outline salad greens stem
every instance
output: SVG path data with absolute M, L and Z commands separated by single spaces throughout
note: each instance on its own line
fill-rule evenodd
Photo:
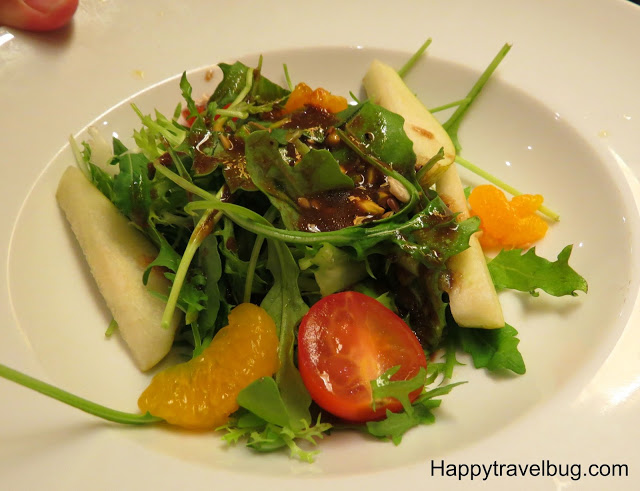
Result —
M 177 270 L 171 290 L 165 308 L 161 322 L 161 326 L 166 329 L 168 328 L 175 310 L 181 289 L 185 279 L 189 267 L 197 250 L 202 242 L 216 225 L 224 214 L 213 209 L 208 209 L 200 219 L 193 232 L 186 247 Z M 181 177 L 166 167 L 154 161 L 154 168 L 163 175 L 187 191 L 206 200 L 216 200 L 217 197 L 197 186 L 191 182 Z M 222 187 L 216 195 L 220 196 L 222 192 Z
M 279 128 L 285 124 L 291 121 L 291 118 L 288 116 L 285 117 L 269 125 L 268 126 L 269 129 L 274 129 Z
M 233 117 L 238 118 L 244 119 L 248 117 L 248 112 L 244 111 L 233 110 L 227 109 L 217 109 L 215 113 L 226 118 L 230 118 L 228 117 L 235 118 Z
M 250 91 L 252 87 L 253 83 L 254 69 L 248 69 L 246 75 L 246 81 L 245 79 L 246 84 L 244 88 L 240 92 L 235 99 L 229 106 L 228 109 L 232 109 L 236 107 L 240 102 L 242 102 L 247 95 Z
M 263 62 L 263 57 L 262 53 L 259 57 L 258 64 L 254 70 L 247 70 L 252 72 L 251 77 L 250 94 L 250 98 L 255 98 L 258 87 L 258 85 L 253 85 L 253 80 L 261 77 L 261 74 Z
M 0 364 L 0 377 L 2 377 L 76 408 L 93 415 L 112 422 L 124 424 L 132 424 L 136 425 L 157 423 L 163 420 L 148 413 L 142 414 L 127 413 L 111 409 L 87 400 L 42 381 L 29 376 L 23 373 Z
M 179 175 L 187 181 L 192 181 L 189 174 L 185 167 L 173 148 L 169 147 L 168 152 L 170 155 L 173 163 L 177 169 Z
M 188 217 L 181 217 L 174 215 L 170 213 L 162 213 L 160 216 L 163 222 L 168 224 L 173 225 L 180 227 L 188 227 L 192 224 L 192 220 Z
M 433 108 L 429 109 L 429 112 L 433 113 L 441 111 L 448 109 L 452 107 L 459 106 L 463 104 L 466 104 L 470 102 L 470 98 L 469 97 L 465 97 L 465 98 L 458 100 Z
M 183 178 L 178 175 L 166 167 L 160 164 L 154 162 L 154 167 L 158 173 L 159 172 L 179 186 L 189 192 L 206 200 L 210 200 L 215 199 L 215 196 Z
M 251 90 L 253 83 L 253 78 L 254 70 L 249 68 L 246 74 L 246 83 L 244 88 L 240 92 L 234 100 L 226 109 L 226 111 L 230 111 L 231 116 L 236 118 L 237 114 L 234 110 L 237 105 L 241 103 Z M 223 130 L 225 124 L 228 119 L 228 116 L 222 116 L 217 119 L 213 126 L 213 130 L 220 132 Z M 243 117 L 247 117 L 244 114 Z M 220 111 L 218 109 L 218 114 Z
M 253 280 L 255 275 L 255 271 L 260 252 L 265 239 L 265 235 L 257 235 L 256 238 L 249 261 L 244 291 L 243 300 L 246 303 L 250 301 L 253 284 Z M 272 222 L 276 215 L 277 211 L 273 206 L 265 213 L 264 217 L 268 222 Z
M 292 91 L 294 87 L 293 86 L 289 73 L 287 64 L 283 64 L 283 67 L 285 78 L 289 91 Z
M 293 230 L 279 229 L 268 222 L 260 215 L 246 208 L 214 199 L 210 201 L 197 201 L 188 204 L 185 209 L 190 212 L 195 210 L 210 209 L 217 209 L 224 212 L 233 222 L 251 232 L 264 235 L 282 242 L 298 244 L 315 244 L 325 242 L 330 242 L 334 245 L 346 245 L 357 247 L 357 241 L 365 239 L 381 239 L 395 237 L 399 234 L 425 228 L 425 215 L 419 213 L 405 222 L 401 223 L 392 221 L 381 223 L 372 227 L 352 226 L 335 231 L 323 232 L 308 232 Z
M 252 289 L 256 266 L 261 249 L 265 239 L 265 236 L 259 234 L 256 238 L 249 261 L 243 297 L 243 302 L 246 303 L 250 302 Z
M 193 231 L 182 257 L 176 273 L 162 318 L 161 323 L 162 328 L 168 329 L 176 307 L 180 292 L 190 265 L 197 250 L 201 244 L 222 217 L 223 213 L 211 208 L 203 214 Z
M 423 44 L 409 59 L 397 72 L 402 79 L 414 65 L 417 61 L 423 54 L 431 43 L 433 39 L 429 38 Z
M 457 153 L 460 149 L 460 146 L 457 135 L 458 130 L 460 123 L 470 106 L 484 86 L 499 64 L 504 58 L 511 48 L 511 44 L 506 43 L 500 50 L 471 89 L 466 98 L 468 101 L 460 105 L 452 115 L 443 125 L 444 128 L 449 134 L 454 143 Z
M 508 192 L 514 196 L 522 195 L 523 193 L 501 180 L 486 171 L 460 156 L 456 155 L 455 161 L 462 166 L 467 169 L 485 179 L 496 186 Z M 545 206 L 540 206 L 539 209 L 540 213 L 555 221 L 559 221 L 561 217 L 557 213 Z
M 105 337 L 109 338 L 110 337 L 112 336 L 114 332 L 118 330 L 118 324 L 116 320 L 112 319 L 109 324 L 107 329 L 105 332 Z

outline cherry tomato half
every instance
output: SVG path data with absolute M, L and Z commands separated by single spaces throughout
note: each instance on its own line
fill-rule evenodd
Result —
M 387 409 L 395 412 L 401 410 L 402 406 L 396 399 L 390 398 L 376 402 L 376 410 L 372 410 L 372 392 L 370 383 L 392 367 L 401 366 L 391 380 L 404 380 L 414 377 L 421 367 L 427 367 L 426 356 L 416 336 L 402 319 L 375 299 L 357 292 L 349 291 L 330 295 L 315 303 L 302 320 L 298 335 L 298 357 L 299 369 L 304 383 L 314 401 L 325 410 L 343 419 L 355 422 L 362 422 L 383 418 Z M 410 395 L 412 400 L 419 395 L 420 389 Z

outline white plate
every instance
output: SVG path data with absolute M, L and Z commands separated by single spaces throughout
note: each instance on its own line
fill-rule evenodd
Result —
M 459 28 L 481 40 L 452 42 L 443 28 L 433 28 L 434 45 L 407 80 L 430 106 L 461 97 L 504 41 L 513 41 L 515 46 L 465 121 L 461 134 L 463 155 L 526 191 L 544 193 L 548 205 L 559 210 L 563 218 L 539 248 L 540 253 L 552 259 L 566 243 L 575 243 L 572 265 L 590 281 L 590 293 L 583 298 L 557 299 L 504 296 L 508 322 L 518 327 L 528 372 L 525 377 L 499 379 L 462 367 L 455 376 L 471 382 L 445 398 L 436 425 L 412 431 L 399 448 L 351 435 L 334 435 L 321 444 L 317 463 L 311 466 L 286 459 L 284 455 L 257 456 L 241 448 L 226 450 L 216 435 L 196 436 L 170 430 L 121 428 L 106 424 L 0 380 L 0 483 L 23 489 L 51 483 L 46 476 L 55 476 L 54 488 L 81 488 L 97 480 L 105 489 L 121 485 L 169 488 L 176 484 L 244 486 L 353 486 L 354 479 L 375 484 L 430 478 L 432 461 L 456 464 L 534 464 L 546 459 L 557 465 L 628 464 L 633 477 L 637 421 L 638 337 L 632 316 L 638 289 L 638 262 L 631 253 L 638 247 L 637 183 L 623 163 L 639 164 L 640 156 L 628 135 L 637 130 L 640 112 L 630 79 L 640 82 L 638 67 L 627 67 L 625 79 L 611 73 L 624 66 L 626 44 L 634 39 L 611 35 L 606 50 L 589 33 L 597 10 L 623 28 L 627 17 L 640 18 L 638 8 L 617 2 L 586 2 L 589 6 L 532 7 L 527 17 L 517 9 L 501 11 L 497 2 L 485 2 L 485 11 L 458 16 Z M 96 98 L 106 107 L 143 86 L 186 68 L 256 52 L 245 38 L 227 52 L 218 49 L 213 57 L 169 56 L 144 66 L 156 50 L 142 47 L 137 55 L 123 53 L 120 63 L 105 62 L 112 71 L 125 71 L 132 79 L 99 86 L 110 96 L 96 92 L 101 66 L 95 67 L 94 83 L 76 92 L 65 88 L 62 75 L 52 77 L 68 111 L 61 116 L 58 96 L 42 106 L 2 97 L 8 109 L 38 108 L 44 120 L 61 120 L 44 135 L 20 121 L 9 133 L 9 163 L 32 159 L 16 173 L 11 165 L 3 168 L 3 193 L 12 216 L 3 218 L 8 285 L 3 304 L 6 308 L 0 360 L 96 401 L 125 410 L 134 410 L 136 397 L 146 381 L 132 366 L 118 340 L 103 341 L 101 333 L 108 320 L 72 238 L 52 198 L 58 178 L 71 159 L 67 149 L 45 164 L 69 133 L 93 117 L 69 104 L 70 96 L 84 102 Z M 261 47 L 269 74 L 280 81 L 280 62 L 287 62 L 293 78 L 345 93 L 355 88 L 372 55 L 397 65 L 419 44 L 374 37 L 361 27 L 320 44 L 346 48 L 311 48 L 313 36 L 296 25 L 291 13 L 281 13 L 307 49 L 276 53 L 270 51 L 294 43 L 272 40 Z M 133 24 L 122 5 L 86 2 L 101 12 L 81 11 L 71 40 L 57 39 L 59 53 L 71 52 L 62 74 L 85 77 L 94 55 L 81 52 L 83 40 L 99 55 L 102 49 L 95 32 L 98 19 L 118 32 Z M 30 52 L 42 40 L 18 35 L 10 44 L 22 55 L 4 55 L 7 63 L 33 74 L 26 61 L 54 69 L 52 54 Z M 176 78 L 134 97 L 145 113 L 157 106 L 169 114 L 179 97 Z M 128 134 L 138 122 L 125 103 L 95 121 L 104 133 Z M 189 15 L 165 3 L 155 18 L 159 30 L 189 26 Z M 402 3 L 397 14 L 406 20 L 420 13 L 453 22 L 453 9 L 432 3 L 414 12 Z M 2 73 L 12 90 L 42 89 L 43 85 Z M 206 35 L 196 32 L 191 39 L 160 43 L 165 50 L 206 42 Z M 526 29 L 533 19 L 551 33 L 548 40 L 535 42 Z M 570 476 L 529 478 L 538 486 L 577 482 Z M 577 54 L 586 46 L 604 67 L 594 72 Z M 564 36 L 553 36 L 553 27 L 571 16 L 577 25 Z M 490 476 L 490 487 L 511 487 L 520 480 Z M 485 33 L 473 20 L 486 19 L 488 25 L 497 26 L 490 14 L 503 20 L 499 28 Z M 383 15 L 372 8 L 358 18 L 374 25 Z M 192 74 L 197 93 L 207 90 L 200 70 Z M 136 81 L 134 70 L 150 70 L 156 78 Z M 129 34 L 114 44 L 122 47 L 145 36 Z M 580 485 L 598 487 L 604 479 L 581 477 Z M 617 87 L 595 99 L 590 88 Z M 633 478 L 610 480 L 617 487 L 631 485 Z M 45 152 L 24 144 L 44 140 Z M 443 477 L 441 485 L 458 484 L 456 477 Z M 406 54 L 379 49 L 389 44 Z M 340 19 L 330 22 L 336 28 L 343 27 Z M 545 48 L 545 57 L 534 54 Z

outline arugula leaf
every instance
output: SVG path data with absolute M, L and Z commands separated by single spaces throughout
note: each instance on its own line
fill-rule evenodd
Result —
M 407 178 L 415 175 L 415 164 L 416 158 L 413 148 L 413 143 L 407 136 L 403 128 L 404 120 L 401 116 L 370 102 L 366 101 L 358 106 L 351 114 L 345 125 L 345 131 L 359 142 L 363 142 L 371 154 L 381 161 L 389 165 L 396 171 Z
M 152 267 L 162 267 L 174 272 L 178 269 L 180 262 L 180 255 L 173 249 L 164 236 L 157 231 L 155 227 L 151 227 L 151 231 L 155 243 L 159 245 L 159 251 L 156 257 L 148 266 L 143 275 L 143 282 L 146 286 Z
M 113 181 L 113 177 L 96 165 L 90 162 L 87 163 L 87 164 L 90 175 L 90 179 L 93 184 L 112 202 L 114 198 Z
M 114 156 L 121 156 L 129 151 L 127 147 L 117 138 L 113 137 L 112 142 L 113 152 Z
M 82 142 L 83 149 L 81 151 L 75 139 L 70 137 L 69 142 L 76 161 L 78 165 L 88 179 L 111 201 L 113 201 L 113 177 L 102 168 L 92 162 L 92 147 L 90 143 L 86 141 Z
M 366 427 L 368 433 L 379 438 L 389 438 L 395 445 L 399 445 L 405 433 L 414 426 L 432 424 L 435 422 L 435 417 L 429 408 L 421 404 L 417 404 L 410 415 L 407 411 L 396 413 L 387 410 L 385 419 L 379 421 L 367 422 Z
M 202 310 L 206 301 L 206 295 L 203 290 L 207 280 L 197 266 L 192 266 L 192 261 L 203 240 L 208 236 L 222 217 L 222 213 L 212 210 L 207 210 L 200 218 L 193 230 L 186 245 L 177 270 L 173 273 L 166 273 L 166 277 L 172 281 L 171 287 L 161 322 L 162 328 L 167 328 L 177 305 L 185 312 L 185 324 L 190 324 L 197 321 L 198 312 Z
M 124 147 L 120 141 L 114 138 L 114 162 L 118 163 L 120 171 L 114 178 L 113 185 L 113 202 L 119 210 L 141 229 L 146 226 L 151 204 L 151 185 L 148 175 L 148 159 L 142 154 L 127 152 L 121 153 L 119 147 Z
M 192 87 L 188 80 L 185 72 L 183 72 L 180 81 L 180 87 L 182 95 L 185 100 L 187 104 L 187 108 L 189 111 L 189 118 L 196 117 L 196 119 L 199 115 L 199 112 L 196 106 L 195 102 L 192 97 Z
M 451 257 L 469 248 L 469 239 L 480 227 L 480 219 L 475 216 L 458 223 L 455 216 L 444 211 L 445 205 L 439 197 L 429 201 L 425 211 L 427 215 L 422 229 L 416 230 L 413 234 L 419 247 L 404 247 L 399 243 L 402 249 L 417 260 L 429 267 L 441 265 Z
M 515 336 L 519 333 L 511 326 L 507 324 L 501 329 L 461 328 L 457 326 L 453 329 L 462 349 L 467 353 L 471 354 L 475 368 L 486 368 L 491 371 L 508 370 L 520 375 L 526 372 L 525 364 L 521 354 L 518 349 L 519 339 Z
M 458 382 L 442 386 L 439 386 L 426 392 L 417 398 L 416 403 L 424 404 L 427 400 L 432 400 L 436 397 L 438 397 L 449 394 L 454 387 L 467 383 L 466 381 Z
M 289 90 L 283 88 L 277 84 L 276 84 L 260 74 L 258 80 L 254 83 L 251 95 L 251 99 L 257 103 L 261 104 L 265 104 L 283 100 L 283 99 L 289 95 Z
M 245 87 L 248 67 L 240 62 L 236 62 L 232 65 L 224 63 L 218 65 L 223 73 L 223 79 L 217 87 L 208 102 L 215 102 L 221 107 L 233 102 Z M 260 103 L 265 103 L 280 100 L 288 95 L 289 91 L 272 82 L 259 74 L 259 78 L 254 83 L 252 87 L 251 98 Z
M 214 271 L 216 266 L 215 261 L 212 265 L 204 264 L 210 268 L 205 272 L 199 267 L 193 266 L 188 270 L 177 298 L 177 305 L 185 314 L 185 323 L 188 325 L 192 324 L 193 336 L 193 340 L 196 350 L 203 348 L 200 343 L 202 338 L 199 333 L 199 325 L 197 321 L 200 313 L 204 315 L 204 322 L 203 331 L 208 333 L 213 327 L 208 323 L 210 316 L 217 315 L 220 301 L 219 293 L 213 292 L 210 300 L 207 293 L 211 294 L 209 282 L 206 275 Z M 166 268 L 164 275 L 173 284 L 182 259 L 180 255 L 175 251 L 162 234 L 161 235 L 152 223 L 146 230 L 154 241 L 160 245 L 158 255 L 148 266 L 143 275 L 143 283 L 147 284 L 150 272 L 155 267 Z M 166 301 L 168 297 L 157 292 L 151 292 L 156 296 Z M 213 279 L 217 289 L 217 281 L 214 273 Z M 208 244 L 210 240 L 208 236 L 203 242 Z M 208 312 L 202 312 L 208 307 Z M 197 350 L 194 355 L 198 354 Z
M 233 147 L 229 150 L 225 149 L 223 145 L 218 145 L 214 151 L 211 161 L 214 166 L 221 165 L 223 175 L 231 193 L 235 193 L 237 189 L 242 189 L 246 191 L 255 191 L 258 189 L 254 183 L 247 169 L 246 158 L 244 147 L 244 142 L 239 138 L 232 138 Z
M 444 353 L 442 357 L 443 362 L 430 363 L 428 367 L 428 374 L 427 383 L 432 383 L 441 373 L 445 379 L 451 379 L 453 375 L 454 366 L 463 366 L 464 364 L 458 361 L 456 356 L 457 352 L 454 339 L 450 336 L 444 340 Z
M 224 273 L 225 279 L 231 291 L 232 296 L 236 303 L 240 303 L 243 296 L 245 282 L 249 263 L 239 257 L 237 248 L 237 241 L 233 224 L 231 220 L 224 216 L 222 223 L 222 229 L 216 232 L 222 236 L 219 245 L 219 249 L 224 259 Z
M 395 445 L 400 444 L 403 436 L 409 429 L 422 424 L 431 424 L 435 422 L 435 417 L 430 410 L 439 406 L 440 401 L 433 398 L 448 394 L 455 387 L 466 382 L 460 382 L 439 387 L 422 394 L 411 404 L 409 400 L 409 394 L 420 387 L 424 387 L 428 372 L 423 368 L 412 378 L 408 380 L 392 381 L 391 378 L 400 367 L 393 367 L 375 380 L 371 384 L 374 401 L 389 397 L 392 397 L 400 401 L 404 411 L 396 413 L 387 410 L 385 419 L 366 423 L 366 431 L 372 435 L 381 438 L 390 438 Z
M 372 390 L 372 397 L 373 401 L 372 406 L 374 410 L 377 402 L 383 401 L 384 399 L 393 398 L 399 401 L 407 413 L 413 412 L 409 398 L 409 394 L 418 389 L 424 386 L 426 375 L 426 369 L 422 367 L 415 376 L 408 380 L 390 380 L 401 367 L 398 365 L 391 368 L 370 383 Z
M 320 192 L 336 189 L 349 189 L 354 187 L 353 181 L 342 172 L 338 163 L 328 150 L 311 150 L 293 167 L 281 157 L 277 140 L 273 139 L 268 131 L 257 131 L 250 134 L 245 140 L 246 166 L 253 181 L 258 188 L 268 196 L 274 206 L 281 212 L 287 228 L 295 228 L 298 220 L 297 203 L 297 198 Z
M 586 280 L 571 268 L 568 264 L 572 249 L 572 245 L 568 245 L 559 253 L 555 262 L 551 262 L 536 255 L 535 247 L 523 254 L 520 249 L 508 250 L 503 250 L 492 260 L 487 264 L 496 289 L 512 289 L 527 292 L 534 296 L 538 296 L 538 288 L 553 296 L 577 295 L 576 291 L 587 292 L 588 288 Z
M 245 86 L 247 66 L 239 62 L 235 62 L 233 65 L 222 63 L 218 65 L 223 73 L 223 78 L 210 98 L 208 103 L 215 102 L 221 107 L 233 102 L 237 96 Z
M 343 174 L 338 163 L 328 150 L 316 150 L 312 149 L 292 168 L 297 183 L 297 187 L 306 195 L 332 190 L 343 189 L 350 189 L 354 187 L 354 183 L 351 178 Z
M 206 280 L 204 287 L 203 309 L 199 313 L 197 321 L 198 332 L 200 339 L 200 347 L 196 343 L 193 357 L 197 356 L 200 352 L 205 347 L 210 343 L 219 324 L 218 319 L 221 309 L 222 304 L 225 303 L 222 297 L 219 284 L 222 276 L 222 264 L 218 248 L 217 236 L 210 234 L 203 241 L 198 252 L 198 262 Z
M 268 248 L 268 268 L 272 272 L 274 280 L 273 285 L 263 300 L 261 305 L 273 319 L 278 329 L 280 368 L 276 375 L 276 381 L 289 415 L 294 425 L 299 425 L 301 421 L 311 422 L 309 407 L 311 403 L 311 398 L 303 382 L 294 360 L 294 346 L 296 335 L 296 327 L 308 309 L 300 294 L 298 283 L 299 269 L 289 249 L 283 243 L 267 238 Z
M 245 139 L 246 168 L 253 182 L 259 190 L 268 196 L 270 202 L 280 213 L 285 226 L 289 229 L 295 229 L 299 218 L 297 203 L 297 198 L 303 195 L 302 191 L 297 188 L 297 181 L 290 166 L 281 156 L 277 142 L 271 138 L 268 132 L 259 131 L 251 134 Z
M 204 289 L 207 282 L 206 278 L 199 268 L 192 266 L 188 271 L 181 286 L 177 299 L 177 305 L 185 314 L 185 324 L 189 325 L 197 321 L 199 313 L 204 310 L 207 302 L 207 295 Z M 166 272 L 165 277 L 171 281 L 173 287 L 177 273 L 172 273 Z

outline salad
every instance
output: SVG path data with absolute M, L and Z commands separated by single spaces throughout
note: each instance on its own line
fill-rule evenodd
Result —
M 238 62 L 218 65 L 224 77 L 206 100 L 196 101 L 185 73 L 179 82 L 183 100 L 171 116 L 144 114 L 132 104 L 143 125 L 133 133 L 137 148 L 128 148 L 115 137 L 108 148 L 96 133 L 80 145 L 71 140 L 78 166 L 67 169 L 56 193 L 114 318 L 107 333 L 120 332 L 140 370 L 151 370 L 171 349 L 183 355 L 184 362 L 159 372 L 137 402 L 142 413 L 130 414 L 103 407 L 0 365 L 0 375 L 110 421 L 132 424 L 170 423 L 197 430 L 222 430 L 228 443 L 242 442 L 262 453 L 285 448 L 300 460 L 314 460 L 309 446 L 334 430 L 356 430 L 399 444 L 404 434 L 415 426 L 433 423 L 440 398 L 462 383 L 453 376 L 460 352 L 469 353 L 475 368 L 521 375 L 526 371 L 515 328 L 505 322 L 497 293 L 505 289 L 562 296 L 588 290 L 586 281 L 568 265 L 572 246 L 565 247 L 554 262 L 538 256 L 532 246 L 558 216 L 542 206 L 542 197 L 522 194 L 462 158 L 457 132 L 466 112 L 509 49 L 506 44 L 464 98 L 428 111 L 401 80 L 426 48 L 428 41 L 399 71 L 375 60 L 363 79 L 367 100 L 351 100 L 299 82 L 293 85 L 285 65 L 286 84 L 280 85 L 262 75 L 262 58 L 255 69 Z M 468 167 L 515 196 L 510 202 L 496 187 L 463 188 L 455 166 Z M 455 107 L 451 117 L 441 125 L 431 113 Z

